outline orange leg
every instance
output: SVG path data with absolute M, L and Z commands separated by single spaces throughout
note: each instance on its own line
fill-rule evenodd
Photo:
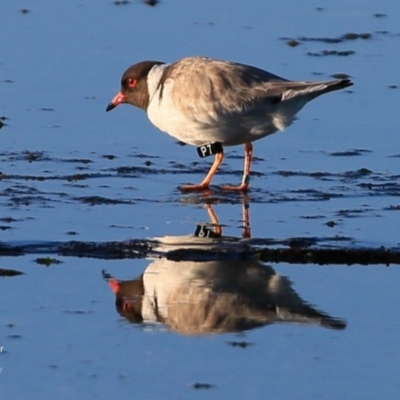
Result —
M 242 231 L 242 236 L 245 240 L 251 238 L 250 222 L 249 215 L 249 205 L 245 200 L 242 205 L 242 224 L 243 222 Z M 211 205 L 206 203 L 205 206 L 209 215 L 209 217 L 214 228 L 214 232 L 219 235 L 222 235 L 222 227 L 218 220 L 218 219 Z
M 206 203 L 205 206 L 205 207 L 207 210 L 211 223 L 214 228 L 214 232 L 219 235 L 222 235 L 222 229 L 217 217 L 211 205 Z
M 251 238 L 250 224 L 249 217 L 249 204 L 245 202 L 242 206 L 243 227 L 242 236 L 245 239 L 247 239 Z
M 242 182 L 239 186 L 232 186 L 228 185 L 222 186 L 222 189 L 226 190 L 230 190 L 246 192 L 248 189 L 250 178 L 250 169 L 252 160 L 253 148 L 252 144 L 249 142 L 245 144 L 245 154 L 244 171 L 243 175 Z
M 204 179 L 200 184 L 196 185 L 186 185 L 180 186 L 180 190 L 185 191 L 198 191 L 205 190 L 209 189 L 209 185 L 218 168 L 222 162 L 224 157 L 224 153 L 218 153 L 215 155 L 215 159 L 208 173 Z

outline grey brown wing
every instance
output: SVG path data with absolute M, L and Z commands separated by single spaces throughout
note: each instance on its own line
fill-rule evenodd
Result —
M 259 103 L 275 103 L 281 99 L 280 89 L 275 89 L 271 82 L 289 82 L 282 78 L 254 67 L 221 61 L 197 58 L 191 58 L 184 62 L 180 61 L 168 77 L 173 82 L 172 99 L 175 106 L 184 113 L 190 112 L 194 118 L 206 114 L 210 115 L 235 113 L 253 109 Z
M 210 115 L 217 120 L 219 115 L 225 115 L 256 111 L 261 107 L 265 111 L 282 101 L 298 98 L 304 103 L 322 94 L 352 85 L 348 79 L 342 79 L 324 82 L 302 82 L 290 81 L 255 67 L 234 63 L 198 57 L 193 57 L 179 61 L 171 70 L 170 77 L 173 81 L 172 100 L 176 108 L 185 113 L 191 113 L 193 118 L 203 120 L 205 115 Z

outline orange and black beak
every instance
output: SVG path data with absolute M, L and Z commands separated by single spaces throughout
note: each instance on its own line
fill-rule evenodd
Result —
M 119 92 L 112 100 L 108 105 L 106 109 L 106 112 L 110 111 L 119 105 L 126 102 L 126 96 L 121 92 Z

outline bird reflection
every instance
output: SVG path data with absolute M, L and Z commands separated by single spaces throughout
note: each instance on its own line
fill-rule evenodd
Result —
M 242 208 L 242 238 L 222 236 L 222 227 L 210 204 L 205 205 L 212 224 L 198 225 L 194 235 L 180 236 L 168 236 L 153 239 L 161 256 L 149 264 L 143 273 L 135 279 L 121 281 L 104 272 L 104 277 L 114 293 L 117 312 L 129 321 L 138 324 L 151 324 L 162 323 L 169 329 L 181 334 L 192 335 L 234 332 L 238 332 L 276 323 L 294 323 L 341 330 L 346 328 L 346 323 L 341 319 L 332 317 L 314 307 L 301 298 L 293 288 L 289 279 L 276 273 L 273 268 L 255 259 L 243 259 L 241 251 L 247 246 L 250 235 L 249 210 L 248 205 L 243 201 Z M 222 249 L 228 257 L 192 261 L 169 256 L 175 250 Z
M 347 326 L 343 320 L 333 317 L 315 308 L 300 297 L 293 288 L 289 279 L 276 273 L 273 268 L 254 260 L 225 260 L 198 262 L 177 262 L 163 258 L 151 262 L 142 275 L 133 280 L 120 281 L 108 275 L 107 280 L 115 295 L 117 312 L 132 323 L 162 323 L 169 329 L 181 334 L 192 335 L 238 332 L 276 323 L 293 323 L 319 326 L 332 329 L 343 329 Z

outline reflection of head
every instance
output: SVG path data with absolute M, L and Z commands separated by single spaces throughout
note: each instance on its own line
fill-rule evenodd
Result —
M 122 281 L 110 280 L 109 284 L 115 294 L 115 305 L 118 313 L 132 323 L 139 323 L 143 322 L 142 311 L 142 302 L 144 293 L 143 280 L 141 275 L 140 277 L 134 280 Z

